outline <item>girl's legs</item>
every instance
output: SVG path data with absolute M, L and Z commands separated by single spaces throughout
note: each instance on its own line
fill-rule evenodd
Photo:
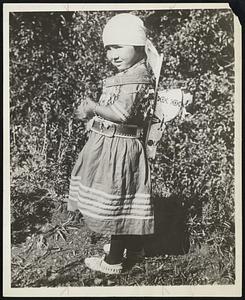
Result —
M 122 262 L 123 258 L 124 250 L 127 249 L 127 257 L 128 259 L 132 259 L 136 258 L 137 254 L 138 254 L 142 251 L 143 245 L 142 238 L 141 236 L 133 235 L 112 235 L 111 238 L 110 250 L 108 256 L 106 256 L 105 261 L 109 264 L 117 264 Z
M 126 243 L 126 248 L 129 254 L 130 253 L 138 253 L 142 251 L 143 247 L 143 243 L 142 236 L 138 235 L 127 235 L 126 237 L 125 235 Z
M 112 235 L 111 237 L 110 250 L 108 255 L 106 256 L 105 261 L 109 264 L 116 264 L 121 263 L 123 259 L 123 255 L 125 248 L 125 243 L 124 239 L 122 235 Z
M 104 273 L 111 274 L 120 274 L 123 269 L 123 258 L 124 250 L 127 249 L 127 262 L 125 266 L 127 268 L 131 268 L 139 258 L 142 247 L 142 241 L 141 236 L 129 235 L 111 235 L 111 241 L 109 254 L 105 257 L 100 258 L 96 257 L 85 258 L 84 262 L 89 268 L 95 271 L 100 271 Z

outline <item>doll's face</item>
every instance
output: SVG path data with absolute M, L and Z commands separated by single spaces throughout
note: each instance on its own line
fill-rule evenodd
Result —
M 112 64 L 120 71 L 127 69 L 136 63 L 142 58 L 142 54 L 137 51 L 136 50 L 134 46 L 122 45 L 111 45 L 106 47 L 107 53 L 107 57 Z

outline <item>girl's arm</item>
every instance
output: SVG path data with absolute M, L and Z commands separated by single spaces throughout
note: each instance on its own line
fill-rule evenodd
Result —
M 97 115 L 109 121 L 116 122 L 125 122 L 130 115 L 135 102 L 137 98 L 136 96 L 139 91 L 146 86 L 142 84 L 128 84 L 121 87 L 120 93 L 117 99 L 114 104 L 109 105 L 105 106 L 101 106 L 90 98 L 86 98 L 86 104 L 82 107 L 81 112 L 82 118 L 86 119 L 90 119 L 94 116 Z
M 107 120 L 114 122 L 122 122 L 123 120 L 116 114 L 112 110 L 110 105 L 108 106 L 101 106 L 96 103 L 92 101 L 92 110 L 94 114 L 94 115 L 98 115 Z
M 119 122 L 124 121 L 118 115 L 114 113 L 110 106 L 103 106 L 97 105 L 99 104 L 95 102 L 90 99 L 86 99 L 86 105 L 84 105 L 84 104 L 79 107 L 75 113 L 78 119 L 90 119 L 94 116 L 97 115 L 107 120 L 114 122 Z

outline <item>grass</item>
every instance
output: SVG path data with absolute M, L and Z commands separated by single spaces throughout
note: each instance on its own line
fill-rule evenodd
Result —
M 131 286 L 164 285 L 199 285 L 222 284 L 234 284 L 234 255 L 233 250 L 226 252 L 220 252 L 216 244 L 208 242 L 196 243 L 192 236 L 190 239 L 189 251 L 184 254 L 172 254 L 166 255 L 166 252 L 159 253 L 154 255 L 148 255 L 145 260 L 137 264 L 129 271 L 120 275 L 108 275 L 89 270 L 84 264 L 84 259 L 90 255 L 103 255 L 103 245 L 109 241 L 109 237 L 93 233 L 86 227 L 80 213 L 71 213 L 66 211 L 66 204 L 61 204 L 60 199 L 52 199 L 49 194 L 49 201 L 53 202 L 51 218 L 28 233 L 24 233 L 24 237 L 16 239 L 12 243 L 12 287 L 55 287 L 72 286 L 76 287 L 91 286 Z M 212 241 L 219 240 L 217 236 L 213 236 Z M 12 236 L 16 232 L 13 229 Z

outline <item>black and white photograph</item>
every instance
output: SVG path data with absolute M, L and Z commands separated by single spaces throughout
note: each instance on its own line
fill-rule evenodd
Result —
M 40 4 L 4 4 L 4 179 L 4 296 L 11 296 L 140 296 L 241 296 L 241 212 L 241 25 L 228 4 L 111 4 Z

